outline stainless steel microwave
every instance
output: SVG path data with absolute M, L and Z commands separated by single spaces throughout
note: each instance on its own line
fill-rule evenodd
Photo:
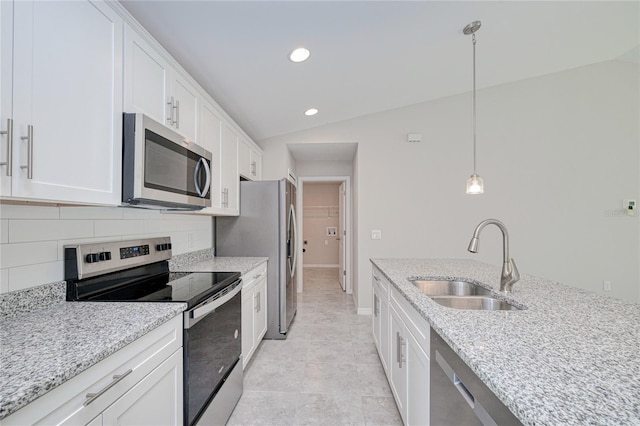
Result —
M 135 113 L 124 113 L 123 122 L 123 153 L 122 205 L 159 209 L 196 210 L 211 206 L 210 194 L 212 153 L 203 148 L 143 114 Z

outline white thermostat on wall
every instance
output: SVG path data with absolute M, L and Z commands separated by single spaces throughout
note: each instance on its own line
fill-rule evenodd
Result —
M 637 207 L 636 200 L 628 199 L 624 199 L 623 202 L 623 209 L 626 211 L 627 215 L 634 216 Z

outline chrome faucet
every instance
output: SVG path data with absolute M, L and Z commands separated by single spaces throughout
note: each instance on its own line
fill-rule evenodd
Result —
M 492 224 L 496 225 L 501 230 L 503 237 L 503 266 L 501 274 L 500 287 L 500 292 L 507 293 L 511 293 L 513 284 L 517 282 L 520 278 L 519 272 L 515 264 L 514 260 L 509 257 L 509 245 L 508 232 L 506 226 L 501 221 L 494 219 L 488 219 L 483 221 L 475 228 L 472 239 L 469 244 L 468 251 L 472 253 L 478 253 L 479 234 L 485 226 Z

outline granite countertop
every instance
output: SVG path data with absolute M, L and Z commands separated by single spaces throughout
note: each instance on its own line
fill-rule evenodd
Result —
M 431 325 L 474 372 L 525 425 L 576 425 L 593 424 L 640 425 L 640 305 L 622 301 L 524 274 L 514 286 L 513 294 L 507 299 L 527 309 L 519 311 L 475 311 L 452 309 L 439 305 L 418 290 L 408 280 L 418 278 L 447 279 L 467 279 L 498 291 L 500 268 L 472 260 L 452 259 L 371 259 L 373 263 Z
M 155 328 L 184 311 L 186 303 L 154 303 L 68 302 L 60 301 L 43 308 L 0 319 L 0 420 L 78 374 Z
M 179 262 L 174 262 L 170 263 L 170 270 L 176 272 L 239 272 L 243 275 L 250 271 L 261 264 L 268 261 L 268 257 L 215 257 L 211 256 L 207 257 L 197 257 L 190 259 L 184 255 Z

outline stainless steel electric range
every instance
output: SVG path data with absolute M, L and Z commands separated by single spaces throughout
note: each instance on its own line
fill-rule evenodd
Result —
M 67 282 L 67 301 L 170 302 L 182 302 L 188 304 L 184 316 L 183 354 L 184 370 L 184 425 L 194 425 L 198 423 L 204 425 L 225 424 L 241 395 L 243 378 L 241 356 L 241 281 L 239 272 L 176 273 L 169 271 L 168 261 L 171 257 L 172 245 L 169 237 L 74 245 L 65 245 L 65 278 Z

